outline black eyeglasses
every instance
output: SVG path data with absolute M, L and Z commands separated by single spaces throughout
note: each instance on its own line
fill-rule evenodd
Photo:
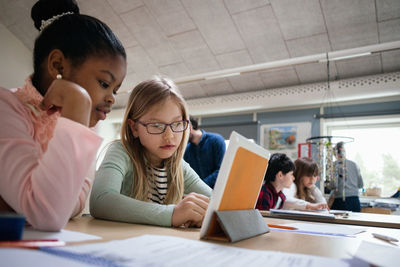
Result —
M 137 120 L 136 122 L 137 122 L 146 127 L 146 129 L 149 134 L 160 134 L 164 133 L 168 125 L 170 127 L 173 132 L 182 132 L 186 130 L 190 121 L 186 120 L 176 121 L 169 124 L 162 123 L 158 122 L 152 123 L 144 123 Z

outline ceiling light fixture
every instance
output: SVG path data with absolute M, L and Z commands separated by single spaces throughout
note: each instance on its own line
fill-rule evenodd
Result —
M 394 41 L 390 42 L 361 47 L 341 50 L 306 56 L 292 58 L 257 64 L 244 66 L 216 71 L 197 74 L 192 75 L 175 79 L 173 80 L 177 84 L 181 84 L 205 80 L 229 77 L 252 72 L 264 71 L 272 69 L 282 68 L 290 66 L 313 63 L 318 63 L 330 61 L 334 61 L 369 55 L 376 53 L 400 49 L 400 41 Z
M 324 63 L 328 61 L 335 61 L 347 59 L 350 59 L 358 57 L 367 56 L 373 54 L 370 52 L 363 52 L 365 53 L 361 53 L 349 55 L 335 57 L 327 59 L 323 59 L 319 60 L 320 63 Z M 328 54 L 329 56 L 329 53 Z
M 209 80 L 221 78 L 225 78 L 230 77 L 237 76 L 241 74 L 240 72 L 235 72 L 237 73 L 230 73 L 224 74 L 213 76 L 207 76 L 206 75 L 205 80 Z

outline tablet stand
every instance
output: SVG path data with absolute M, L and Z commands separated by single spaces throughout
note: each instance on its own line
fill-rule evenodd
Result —
M 236 242 L 245 239 L 249 238 L 269 232 L 269 229 L 263 218 L 260 213 L 257 209 L 248 209 L 246 210 L 237 210 L 215 211 L 209 230 L 205 238 L 210 239 L 222 241 Z

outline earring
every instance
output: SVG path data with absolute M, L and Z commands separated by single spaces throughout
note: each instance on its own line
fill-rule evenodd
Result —
M 56 77 L 56 79 L 60 80 L 61 78 L 62 80 L 62 75 L 61 74 L 57 74 Z

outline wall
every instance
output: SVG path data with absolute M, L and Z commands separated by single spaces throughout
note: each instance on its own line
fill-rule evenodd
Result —
M 330 118 L 336 118 L 364 116 L 372 116 L 385 115 L 400 114 L 400 101 L 392 101 L 388 102 L 370 103 L 356 105 L 336 106 L 328 108 L 325 108 L 325 117 Z M 399 90 L 400 92 L 400 87 Z
M 320 113 L 320 107 L 315 107 L 313 108 L 307 108 L 281 111 L 261 112 L 246 114 L 224 116 L 206 117 L 201 118 L 201 128 L 208 130 L 212 130 L 221 134 L 227 139 L 229 138 L 230 131 L 239 129 L 240 132 L 248 138 L 252 138 L 258 143 L 260 143 L 259 129 L 262 124 L 273 124 L 307 122 L 311 122 L 311 136 L 317 136 L 322 135 L 320 119 L 314 116 Z M 371 103 L 351 104 L 324 108 L 324 113 L 329 117 L 341 118 L 346 117 L 369 116 L 374 116 L 396 114 L 400 114 L 400 101 L 396 100 L 397 101 L 390 101 Z M 240 130 L 241 128 L 251 127 L 251 130 Z M 258 123 L 253 122 L 255 118 Z
M 0 47 L 0 56 L 2 64 L 0 74 L 0 86 L 6 88 L 13 88 L 22 86 L 26 77 L 33 72 L 32 61 L 32 52 L 21 43 L 4 25 L 0 23 L 0 34 L 1 38 Z
M 254 139 L 259 145 L 260 141 L 260 126 L 264 124 L 273 124 L 305 122 L 310 122 L 312 126 L 312 136 L 319 135 L 320 131 L 320 120 L 314 118 L 314 114 L 319 113 L 319 108 L 312 108 L 308 109 L 303 109 L 282 111 L 266 112 L 259 112 L 254 115 L 253 113 L 249 114 L 233 115 L 229 116 L 207 117 L 202 118 L 200 127 L 206 130 L 218 132 L 228 140 L 230 133 L 233 129 L 237 131 L 248 138 Z M 219 128 L 215 126 L 219 124 Z M 253 121 L 255 117 L 256 121 Z

